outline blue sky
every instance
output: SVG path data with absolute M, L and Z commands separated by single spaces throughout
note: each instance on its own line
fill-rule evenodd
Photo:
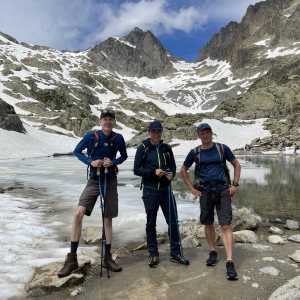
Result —
M 33 0 L 1 0 L 0 21 L 0 31 L 10 34 L 19 40 L 35 44 L 47 45 L 58 49 L 81 50 L 91 47 L 111 36 L 123 36 L 137 26 L 145 30 L 151 30 L 171 53 L 189 60 L 193 60 L 197 58 L 199 50 L 211 37 L 218 30 L 232 20 L 239 21 L 250 4 L 254 4 L 258 0 L 188 0 L 184 1 L 174 0 L 91 0 L 45 0 L 41 1 Z

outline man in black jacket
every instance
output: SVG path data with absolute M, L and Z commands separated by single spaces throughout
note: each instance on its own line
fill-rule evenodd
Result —
M 142 177 L 143 193 L 143 200 L 147 216 L 146 232 L 149 255 L 149 267 L 156 267 L 159 263 L 159 256 L 157 244 L 156 227 L 156 222 L 158 210 L 160 205 L 166 221 L 168 225 L 168 231 L 171 248 L 170 253 L 171 257 L 169 261 L 185 265 L 189 265 L 189 261 L 183 257 L 180 240 L 180 235 L 177 220 L 177 209 L 175 200 L 171 188 L 171 182 L 176 174 L 176 166 L 173 153 L 171 147 L 163 142 L 161 138 L 163 129 L 160 121 L 153 121 L 148 127 L 149 136 L 137 149 L 134 164 L 134 174 Z

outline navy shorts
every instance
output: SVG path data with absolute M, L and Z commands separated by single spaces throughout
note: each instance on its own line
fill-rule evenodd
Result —
M 215 207 L 217 212 L 218 220 L 220 225 L 230 225 L 232 221 L 232 210 L 231 199 L 228 188 L 226 190 L 219 192 L 210 192 L 202 191 L 200 199 L 200 209 L 201 211 L 200 216 L 200 220 L 201 224 L 210 225 L 214 223 L 214 213 Z

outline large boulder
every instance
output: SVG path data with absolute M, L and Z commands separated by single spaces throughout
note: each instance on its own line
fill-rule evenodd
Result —
M 283 238 L 281 236 L 277 235 L 270 235 L 268 238 L 268 242 L 270 242 L 272 244 L 284 244 L 285 242 Z
M 13 107 L 4 101 L 0 98 L 0 128 L 11 131 L 17 131 L 15 132 L 25 133 L 26 131 L 20 119 L 16 113 Z
M 300 263 L 300 250 L 296 250 L 294 253 L 289 255 L 289 258 L 298 263 Z
M 233 237 L 235 242 L 242 243 L 256 243 L 258 239 L 256 233 L 250 230 L 240 230 L 242 231 L 237 231 L 233 233 Z
M 35 268 L 33 274 L 32 278 L 25 288 L 28 294 L 32 296 L 41 296 L 48 293 L 54 292 L 63 288 L 77 285 L 83 282 L 84 278 L 88 271 L 91 265 L 96 263 L 96 260 L 99 255 L 96 247 L 92 247 L 86 248 L 82 247 L 78 253 L 79 267 L 76 271 L 68 276 L 60 278 L 56 275 L 63 265 L 62 262 L 53 262 L 48 264 L 44 266 Z
M 233 230 L 253 230 L 257 229 L 262 222 L 262 218 L 259 215 L 255 214 L 253 210 L 249 208 L 244 207 L 236 209 L 233 209 L 233 222 L 232 227 L 233 225 Z
M 300 298 L 300 276 L 298 276 L 290 280 L 285 284 L 281 286 L 274 291 L 269 298 L 269 300 L 299 300 Z
M 300 243 L 300 234 L 296 234 L 296 235 L 289 236 L 288 239 L 288 240 L 293 242 Z
M 298 230 L 299 228 L 299 223 L 298 221 L 287 219 L 289 220 L 286 220 L 285 228 L 286 228 L 290 230 Z

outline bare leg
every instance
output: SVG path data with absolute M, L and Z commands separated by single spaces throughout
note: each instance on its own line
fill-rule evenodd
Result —
M 232 260 L 232 256 L 233 240 L 232 228 L 231 225 L 224 225 L 222 226 L 223 236 L 224 244 L 227 257 L 227 260 Z
M 215 229 L 213 224 L 209 225 L 205 225 L 205 231 L 206 237 L 208 244 L 208 245 L 210 251 L 215 250 Z
M 106 242 L 107 244 L 111 244 L 112 240 L 112 218 L 104 218 L 105 233 L 106 237 Z
M 82 206 L 79 206 L 76 210 L 74 217 L 73 225 L 72 228 L 71 241 L 78 241 L 80 240 L 82 225 L 82 221 L 85 214 L 86 208 Z

